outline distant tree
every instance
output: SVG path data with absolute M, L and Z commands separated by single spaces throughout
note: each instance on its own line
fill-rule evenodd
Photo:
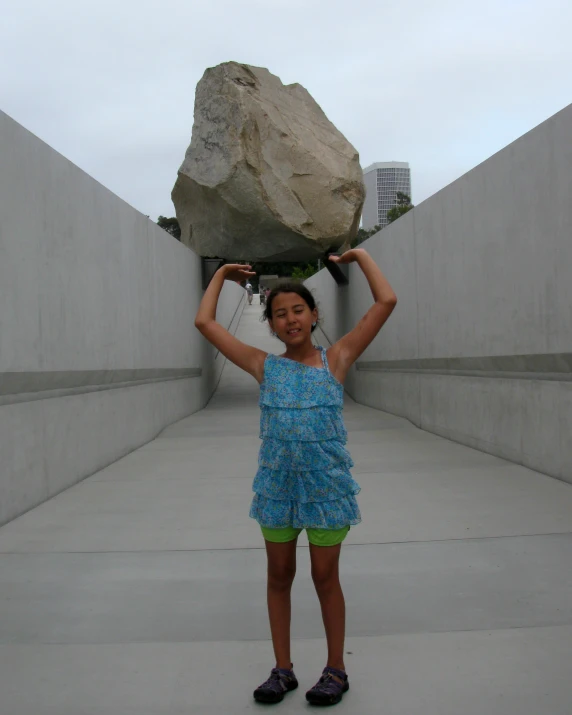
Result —
M 159 216 L 157 223 L 160 227 L 166 231 L 174 237 L 180 241 L 181 235 L 181 230 L 177 218 L 175 217 L 168 218 L 163 216 Z
M 296 264 L 292 270 L 291 275 L 292 279 L 297 280 L 303 281 L 315 274 L 317 271 L 317 264 L 309 263 L 304 267 Z
M 367 239 L 373 235 L 381 230 L 381 225 L 377 225 L 369 229 L 359 228 L 356 237 L 351 243 L 351 247 L 354 248 Z
M 258 285 L 258 276 L 263 275 L 276 275 L 282 278 L 293 278 L 297 280 L 304 280 L 317 272 L 318 268 L 317 260 L 310 262 L 255 262 L 251 264 L 252 270 L 257 273 L 252 282 L 255 287 Z
M 396 192 L 396 206 L 392 207 L 387 213 L 387 218 L 389 223 L 393 222 L 401 216 L 415 207 L 411 203 L 411 198 L 406 194 L 402 192 Z

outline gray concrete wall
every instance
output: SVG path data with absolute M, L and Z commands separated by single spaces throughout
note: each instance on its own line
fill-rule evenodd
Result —
M 0 112 L 0 143 L 3 152 L 0 173 L 0 524 L 6 522 L 154 438 L 167 425 L 203 407 L 213 392 L 224 362 L 202 338 L 192 323 L 202 294 L 199 257 L 4 114 Z M 243 304 L 244 289 L 229 283 L 222 293 L 218 320 L 235 331 Z
M 572 104 L 423 203 L 363 244 L 386 273 L 399 298 L 395 313 L 349 375 L 347 390 L 358 402 L 409 418 L 416 426 L 572 482 Z M 350 286 L 338 289 L 325 270 L 308 280 L 320 303 L 324 334 L 334 341 L 355 324 L 371 302 L 371 294 L 357 265 L 349 266 Z

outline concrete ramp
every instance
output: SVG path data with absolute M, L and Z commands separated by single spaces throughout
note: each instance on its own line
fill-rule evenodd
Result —
M 253 379 L 227 363 L 215 395 L 205 409 L 167 428 L 157 439 L 1 528 L 0 533 L 0 714 L 5 715 L 164 715 L 252 713 L 260 708 L 251 699 L 252 690 L 265 679 L 273 661 L 265 603 L 265 552 L 257 525 L 247 517 L 258 447 L 258 387 Z M 570 715 L 572 704 L 572 485 L 419 430 L 405 420 L 347 401 L 346 418 L 364 522 L 353 529 L 342 551 L 342 576 L 348 606 L 346 662 L 352 688 L 335 712 L 373 715 Z M 325 663 L 325 642 L 318 603 L 310 581 L 307 542 L 301 536 L 297 577 L 293 591 L 293 659 L 301 687 L 277 707 L 283 715 L 308 711 L 303 692 L 315 682 Z M 246 307 L 236 335 L 262 348 L 280 353 L 280 346 L 259 321 L 260 305 Z

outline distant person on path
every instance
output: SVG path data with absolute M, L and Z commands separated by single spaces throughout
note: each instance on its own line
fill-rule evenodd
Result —
M 345 602 L 339 579 L 339 561 L 341 545 L 351 527 L 362 520 L 355 496 L 361 489 L 349 473 L 353 462 L 345 446 L 346 432 L 343 420 L 343 383 L 349 369 L 375 337 L 394 309 L 396 296 L 380 269 L 365 250 L 356 248 L 328 259 L 341 264 L 357 262 L 369 284 L 374 302 L 355 328 L 327 349 L 313 346 L 311 336 L 318 323 L 318 313 L 313 295 L 304 285 L 294 282 L 280 284 L 270 292 L 263 312 L 272 332 L 284 345 L 284 354 L 277 356 L 241 342 L 215 321 L 217 302 L 225 280 L 240 282 L 253 275 L 248 265 L 226 264 L 219 269 L 210 283 L 200 304 L 195 323 L 200 332 L 231 361 L 250 374 L 260 383 L 261 429 L 262 440 L 250 514 L 259 523 L 264 537 L 268 563 L 267 599 L 271 631 L 276 663 L 268 679 L 253 692 L 257 701 L 271 703 L 282 701 L 285 693 L 298 687 L 290 653 L 291 588 L 296 570 L 296 549 L 298 534 L 306 528 L 310 547 L 311 573 L 321 607 L 327 642 L 327 663 L 318 682 L 305 695 L 311 704 L 330 705 L 339 702 L 349 687 L 344 661 L 345 619 Z
M 246 287 L 248 304 L 250 305 L 252 304 L 253 296 L 253 289 L 252 285 L 248 280 L 245 287 L 245 289 Z

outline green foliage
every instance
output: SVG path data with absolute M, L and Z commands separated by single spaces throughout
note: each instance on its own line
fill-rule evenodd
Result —
M 159 216 L 157 223 L 160 227 L 166 231 L 171 235 L 180 241 L 181 231 L 177 218 L 175 217 L 168 218 L 163 216 Z
M 397 205 L 391 208 L 387 213 L 388 222 L 391 223 L 415 207 L 411 203 L 410 197 L 406 194 L 402 192 L 397 192 L 396 197 Z
M 377 225 L 370 229 L 359 228 L 356 237 L 351 243 L 351 248 L 354 248 L 373 235 L 381 230 L 381 225 Z
M 293 278 L 297 280 L 305 280 L 318 271 L 317 260 L 310 262 L 260 262 L 252 263 L 252 269 L 256 274 L 252 281 L 256 291 L 260 275 L 275 275 L 286 278 Z
M 292 279 L 303 281 L 315 274 L 317 271 L 317 266 L 312 263 L 308 263 L 305 268 L 300 267 L 300 265 L 296 265 L 293 269 L 291 275 Z

